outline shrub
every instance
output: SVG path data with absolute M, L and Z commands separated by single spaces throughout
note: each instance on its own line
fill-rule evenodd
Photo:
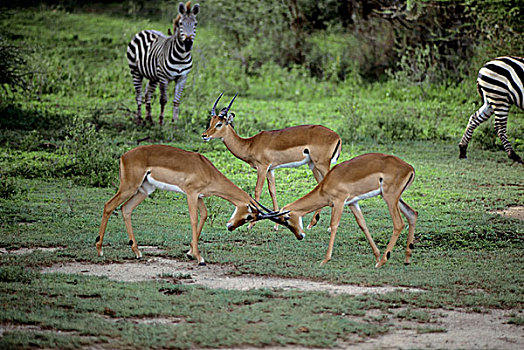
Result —
M 107 186 L 116 180 L 118 172 L 118 160 L 123 151 L 116 145 L 111 143 L 110 139 L 101 136 L 92 124 L 84 120 L 76 119 L 67 130 L 67 136 L 58 150 L 58 154 L 66 157 L 66 164 L 64 176 L 73 178 L 77 183 L 94 186 Z

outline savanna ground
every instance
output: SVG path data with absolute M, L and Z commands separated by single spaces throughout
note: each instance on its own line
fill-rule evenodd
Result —
M 58 8 L 6 10 L 0 24 L 4 37 L 29 50 L 33 92 L 2 90 L 0 174 L 0 348 L 114 349 L 143 348 L 474 348 L 521 349 L 524 343 L 524 286 L 523 243 L 524 168 L 513 164 L 499 148 L 490 121 L 476 131 L 467 160 L 459 160 L 457 144 L 470 115 L 479 105 L 472 76 L 458 84 L 417 86 L 393 79 L 380 82 L 328 81 L 315 79 L 299 68 L 288 70 L 269 63 L 250 76 L 236 63 L 223 33 L 210 26 L 200 25 L 194 49 L 195 65 L 183 95 L 179 125 L 137 127 L 133 124 L 134 94 L 124 55 L 127 43 L 134 33 L 145 28 L 167 31 L 167 22 L 99 13 L 71 13 Z M 234 207 L 219 198 L 205 199 L 210 214 L 198 246 L 209 265 L 200 268 L 185 256 L 191 236 L 186 200 L 182 195 L 157 191 L 134 211 L 133 224 L 144 258 L 134 259 L 120 214 L 111 218 L 104 243 L 104 257 L 97 257 L 94 245 L 103 205 L 115 192 L 118 184 L 118 156 L 140 143 L 164 143 L 205 154 L 229 179 L 251 194 L 257 174 L 244 163 L 232 156 L 221 142 L 202 143 L 199 136 L 205 128 L 212 103 L 222 90 L 229 97 L 240 92 L 233 108 L 237 131 L 244 137 L 263 130 L 307 123 L 323 124 L 339 132 L 344 141 L 340 162 L 366 152 L 393 153 L 416 167 L 416 180 L 403 197 L 419 213 L 412 264 L 403 265 L 404 231 L 389 261 L 382 269 L 375 269 L 372 252 L 349 211 L 342 218 L 331 262 L 320 268 L 328 241 L 329 209 L 324 209 L 320 223 L 300 243 L 284 227 L 275 232 L 268 221 L 229 233 L 224 227 Z M 279 205 L 285 204 L 307 193 L 315 184 L 308 168 L 276 170 Z M 361 203 L 368 226 L 380 249 L 384 250 L 393 228 L 383 200 L 376 198 Z M 521 156 L 524 113 L 512 107 L 508 127 L 510 139 Z M 154 115 L 158 115 L 158 95 L 153 102 Z M 270 203 L 269 194 L 263 193 L 262 202 Z

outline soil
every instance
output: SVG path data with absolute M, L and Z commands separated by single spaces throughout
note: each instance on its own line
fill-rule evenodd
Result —
M 357 321 L 390 326 L 390 331 L 386 334 L 371 338 L 361 338 L 357 336 L 350 336 L 338 344 L 337 348 L 354 349 L 410 349 L 414 348 L 435 349 L 524 349 L 524 329 L 521 325 L 509 324 L 508 319 L 515 316 L 524 317 L 522 310 L 485 310 L 481 313 L 475 313 L 462 309 L 449 310 L 439 309 L 422 309 L 432 317 L 429 322 L 419 323 L 402 317 L 401 308 L 386 310 L 371 310 L 363 317 L 346 316 Z M 389 286 L 381 287 L 366 287 L 350 285 L 340 285 L 297 279 L 243 275 L 239 275 L 234 267 L 214 264 L 199 267 L 193 262 L 182 262 L 160 257 L 151 258 L 118 264 L 96 264 L 74 263 L 62 264 L 43 269 L 43 274 L 52 272 L 104 276 L 114 280 L 130 282 L 158 279 L 163 279 L 175 283 L 202 285 L 211 288 L 219 288 L 241 290 L 247 290 L 255 288 L 265 288 L 283 290 L 323 291 L 334 294 L 341 293 L 356 295 L 368 293 L 385 293 L 399 289 L 414 293 L 424 293 L 424 290 Z M 176 323 L 181 320 L 150 319 L 138 319 L 133 322 L 156 323 Z M 289 346 L 263 349 L 302 349 L 301 347 Z M 247 350 L 252 348 L 242 347 L 237 350 Z M 155 247 L 150 247 L 151 252 Z
M 524 220 L 524 206 L 517 206 L 513 207 L 509 207 L 505 209 L 500 211 L 496 211 L 497 214 L 505 216 L 522 220 Z
M 402 290 L 416 292 L 421 290 L 387 286 L 383 287 L 364 287 L 352 285 L 337 285 L 321 282 L 298 279 L 244 275 L 235 275 L 236 269 L 232 266 L 212 264 L 204 266 L 199 266 L 194 262 L 182 262 L 160 257 L 155 257 L 131 262 L 101 265 L 97 264 L 71 263 L 57 265 L 43 269 L 44 273 L 52 272 L 104 276 L 116 281 L 134 282 L 155 279 L 164 279 L 174 283 L 189 284 L 196 284 L 212 288 L 218 288 L 236 290 L 246 290 L 262 288 L 285 290 L 323 291 L 335 294 L 339 293 L 355 295 L 370 293 L 377 294 L 390 292 L 396 290 Z
M 360 322 L 389 325 L 389 332 L 372 338 L 362 338 L 352 335 L 338 343 L 337 348 L 352 349 L 411 349 L 415 348 L 436 349 L 524 349 L 524 326 L 507 323 L 510 317 L 524 317 L 524 310 L 484 310 L 481 314 L 462 309 L 447 310 L 443 309 L 422 309 L 430 315 L 430 321 L 419 323 L 401 316 L 403 309 L 391 309 L 389 310 L 369 310 L 365 317 L 346 316 Z M 196 284 L 212 288 L 243 290 L 262 288 L 282 290 L 322 291 L 334 294 L 348 294 L 353 295 L 386 293 L 396 290 L 415 293 L 425 293 L 419 289 L 388 286 L 378 287 L 366 287 L 351 285 L 341 285 L 298 279 L 242 275 L 232 266 L 213 264 L 205 266 L 198 266 L 193 262 L 182 262 L 161 257 L 152 257 L 131 262 L 108 264 L 67 263 L 44 268 L 43 273 L 64 273 L 103 276 L 113 280 L 128 282 L 151 280 L 166 280 L 172 283 Z M 524 205 L 497 211 L 497 214 L 524 220 Z M 149 318 L 128 320 L 137 323 L 165 324 L 183 322 L 181 319 L 165 318 Z M 0 247 L 0 254 L 28 254 L 35 250 L 52 251 L 62 248 L 41 248 L 9 250 Z M 0 323 L 0 338 L 5 331 L 16 329 L 35 331 L 36 326 L 18 326 Z M 141 246 L 140 250 L 151 255 L 159 255 L 163 253 L 161 249 L 151 246 Z M 310 349 L 289 345 L 288 347 L 271 347 L 263 349 Z M 260 348 L 242 347 L 237 350 L 259 350 Z

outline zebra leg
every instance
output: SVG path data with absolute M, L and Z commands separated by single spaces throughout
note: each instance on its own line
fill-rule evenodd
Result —
M 159 124 L 163 126 L 164 118 L 164 114 L 165 106 L 167 102 L 167 93 L 168 81 L 161 81 L 159 86 L 160 92 L 160 105 L 161 107 L 159 119 Z
M 173 104 L 173 114 L 172 121 L 174 122 L 178 121 L 179 111 L 179 103 L 181 96 L 183 90 L 187 79 L 187 74 L 186 74 L 176 78 L 175 83 L 176 81 L 175 90 Z
M 133 70 L 132 68 L 131 73 L 135 90 L 137 106 L 137 111 L 135 119 L 135 123 L 140 126 L 143 122 L 141 113 L 142 101 L 142 82 L 143 78 L 138 71 L 139 70 Z
M 479 125 L 487 120 L 493 114 L 493 110 L 486 101 L 480 109 L 470 116 L 468 124 L 461 140 L 459 144 L 459 158 L 463 159 L 467 158 L 467 148 L 468 144 L 472 137 L 473 132 Z
M 495 112 L 495 121 L 494 126 L 498 136 L 500 139 L 504 148 L 510 159 L 523 165 L 524 163 L 520 156 L 516 154 L 507 138 L 507 118 L 509 109 L 509 105 L 497 105 Z
M 146 102 L 145 100 L 146 108 L 146 123 L 153 124 L 151 112 L 151 101 L 152 95 L 158 83 L 158 81 L 152 81 L 150 80 L 147 85 L 146 90 Z

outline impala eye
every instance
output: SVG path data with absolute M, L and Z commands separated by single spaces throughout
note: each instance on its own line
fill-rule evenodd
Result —
M 222 127 L 223 125 L 223 123 L 219 122 L 221 123 L 217 123 L 215 127 L 218 128 Z
M 253 219 L 253 216 L 252 215 L 248 215 L 246 218 L 247 221 L 248 219 L 248 221 Z

